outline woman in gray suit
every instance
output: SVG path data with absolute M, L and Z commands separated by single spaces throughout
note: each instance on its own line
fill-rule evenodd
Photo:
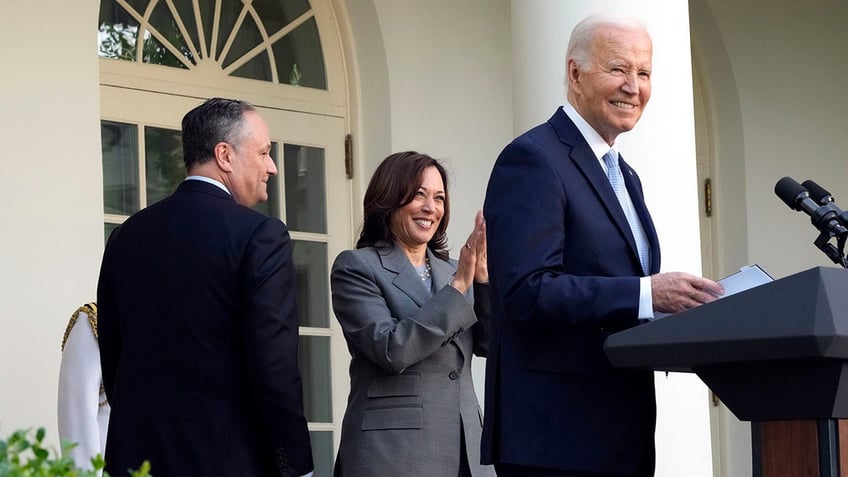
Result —
M 355 250 L 344 251 L 336 258 L 331 275 L 333 309 L 342 327 L 352 358 L 350 367 L 351 389 L 343 422 L 340 448 L 334 472 L 337 477 L 414 476 L 494 476 L 493 467 L 480 465 L 481 412 L 473 386 L 470 365 L 473 353 L 485 357 L 489 302 L 485 231 L 482 213 L 478 213 L 473 232 L 462 247 L 458 261 L 448 258 L 446 231 L 450 212 L 446 172 L 440 163 L 426 154 L 403 152 L 388 156 L 376 170 L 365 193 L 363 228 Z

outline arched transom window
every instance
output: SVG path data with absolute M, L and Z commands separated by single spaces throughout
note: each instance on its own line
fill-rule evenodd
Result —
M 102 2 L 99 21 L 99 53 L 101 57 L 191 70 L 198 68 L 216 68 L 231 76 L 319 89 L 327 89 L 327 79 L 315 15 L 307 0 L 291 0 L 283 2 L 271 0 L 113 0 Z

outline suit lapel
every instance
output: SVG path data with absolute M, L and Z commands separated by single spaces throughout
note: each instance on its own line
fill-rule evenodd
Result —
M 560 107 L 549 121 L 556 131 L 560 140 L 570 148 L 569 159 L 574 162 L 599 197 L 601 202 L 613 221 L 621 236 L 628 244 L 634 258 L 638 264 L 638 253 L 633 235 L 621 205 L 616 196 L 602 167 L 580 132 L 561 107 Z M 629 192 L 631 186 L 625 178 Z M 643 220 L 643 227 L 648 228 Z M 641 206 L 644 210 L 644 202 Z M 641 210 L 639 214 L 642 217 Z
M 403 252 L 397 245 L 393 244 L 385 253 L 381 250 L 380 255 L 382 266 L 388 271 L 392 272 L 396 275 L 393 281 L 393 285 L 409 297 L 420 307 L 431 298 L 420 277 L 406 255 Z

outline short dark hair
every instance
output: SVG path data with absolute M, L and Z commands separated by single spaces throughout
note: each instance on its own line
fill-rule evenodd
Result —
M 448 191 L 448 181 L 446 171 L 440 162 L 428 155 L 412 151 L 406 151 L 393 154 L 385 158 L 373 174 L 365 193 L 364 202 L 364 217 L 362 231 L 355 247 L 362 248 L 371 246 L 380 247 L 393 243 L 395 239 L 390 230 L 390 219 L 393 212 L 411 202 L 422 181 L 425 169 L 432 166 L 436 168 L 441 176 L 445 190 L 444 213 L 434 235 L 427 246 L 436 256 L 444 260 L 448 260 L 446 231 L 448 226 L 450 214 L 450 203 Z
M 206 162 L 214 157 L 214 146 L 220 142 L 227 142 L 236 147 L 241 143 L 243 132 L 244 114 L 249 111 L 255 111 L 255 107 L 244 101 L 220 98 L 212 98 L 204 102 L 187 113 L 182 120 L 182 139 L 184 159 L 186 170 L 190 171 L 193 166 Z

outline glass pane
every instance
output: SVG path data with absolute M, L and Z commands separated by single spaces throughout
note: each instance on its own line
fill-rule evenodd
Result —
M 314 18 L 310 18 L 296 29 L 273 44 L 273 48 L 279 80 L 283 83 L 321 89 L 326 89 L 326 75 L 321 45 L 316 22 Z
M 104 199 L 104 213 L 110 214 L 129 215 L 139 210 L 139 187 L 138 164 L 139 153 L 138 144 L 138 130 L 136 125 L 105 121 L 101 121 L 101 129 Z
M 264 26 L 269 36 L 274 34 L 309 10 L 310 6 L 307 0 L 253 0 L 252 5 L 261 19 Z
M 268 200 L 257 204 L 253 206 L 254 209 L 272 217 L 281 218 L 280 211 L 280 181 L 278 172 L 278 176 L 271 176 L 267 183 Z M 270 153 L 279 172 L 278 143 L 272 142 L 271 152 Z
M 147 63 L 187 69 L 187 66 L 175 56 L 158 41 L 149 31 L 145 31 L 144 34 L 142 62 Z
M 192 64 L 197 64 L 190 50 L 182 33 L 179 28 L 167 3 L 163 1 L 157 4 L 149 20 L 152 27 L 155 29 Z M 157 40 L 155 44 L 158 48 L 150 44 L 148 39 L 155 40 L 151 35 L 145 35 L 145 61 L 154 64 L 176 67 L 185 67 L 185 65 L 175 57 Z M 157 50 L 161 47 L 161 51 Z M 178 64 L 171 64 L 175 62 Z
M 198 30 L 193 7 L 193 0 L 174 0 L 173 2 L 177 12 L 184 25 L 189 36 L 189 41 L 195 48 L 199 56 L 202 55 L 202 50 L 198 35 Z M 206 36 L 212 32 L 205 32 Z
M 294 240 L 292 252 L 295 269 L 295 281 L 297 296 L 297 303 L 301 326 L 329 328 L 328 270 L 327 259 L 327 244 L 300 240 Z
M 203 41 L 207 43 L 206 44 L 211 56 L 211 41 L 213 30 L 213 19 L 216 0 L 198 0 L 200 13 L 201 22 L 205 36 Z
M 325 165 L 324 150 L 320 148 L 304 146 L 284 144 L 284 169 L 286 208 L 286 222 L 291 230 L 319 233 L 327 232 L 325 174 Z
M 272 76 L 270 66 L 270 60 L 267 52 L 263 52 L 258 55 L 240 67 L 232 73 L 232 76 L 267 81 L 272 81 Z
M 186 175 L 182 152 L 181 131 L 154 127 L 145 127 L 145 153 L 147 206 L 155 203 L 171 194 Z
M 128 4 L 137 12 L 141 15 L 144 15 L 149 4 L 151 0 L 127 0 L 126 4 Z
M 252 16 L 248 15 L 244 19 L 222 65 L 226 68 L 243 55 L 262 42 L 262 36 Z
M 120 225 L 119 224 L 109 223 L 105 223 L 104 226 L 104 245 L 107 243 L 109 238 L 111 234 L 114 230 L 116 228 Z
M 135 61 L 136 53 L 136 44 L 139 25 L 131 15 L 114 1 L 103 0 L 100 5 L 98 41 L 99 45 L 98 52 L 101 57 L 131 61 Z
M 216 60 L 220 55 L 222 50 L 231 33 L 237 19 L 243 7 L 242 3 L 238 1 L 226 1 L 221 3 L 219 19 L 218 35 L 217 39 L 213 39 L 216 45 Z M 208 2 L 210 10 L 209 20 L 204 14 L 204 25 L 207 36 L 212 36 L 213 27 L 214 7 L 217 0 L 212 0 Z
M 325 336 L 299 336 L 298 363 L 302 378 L 304 397 L 304 412 L 308 422 L 332 422 L 330 374 L 331 376 L 330 357 L 330 338 Z
M 332 471 L 333 467 L 333 433 L 330 431 L 310 431 L 310 440 L 312 448 L 314 467 L 314 476 L 329 476 L 333 475 Z

